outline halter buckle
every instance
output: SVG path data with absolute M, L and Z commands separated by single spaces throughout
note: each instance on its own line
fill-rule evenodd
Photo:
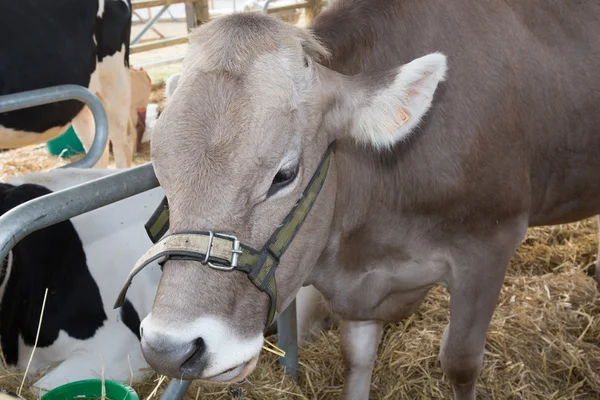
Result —
M 227 234 L 217 233 L 213 233 L 212 231 L 208 234 L 210 235 L 209 244 L 206 255 L 205 260 L 207 265 L 212 268 L 216 270 L 226 271 L 230 271 L 236 269 L 238 265 L 239 256 L 242 252 L 241 244 L 239 240 L 236 236 Z M 212 245 L 212 241 L 213 237 L 217 237 L 232 240 L 232 253 L 230 265 L 215 264 L 208 261 Z

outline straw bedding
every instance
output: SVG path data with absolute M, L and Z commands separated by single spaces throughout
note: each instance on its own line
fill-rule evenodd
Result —
M 575 224 L 531 229 L 511 263 L 487 337 L 484 369 L 478 383 L 478 399 L 582 399 L 589 400 L 600 399 L 600 295 L 591 275 L 596 257 L 597 235 L 595 219 L 590 219 Z M 442 371 L 437 357 L 442 333 L 448 321 L 449 298 L 444 288 L 433 289 L 417 314 L 402 323 L 389 325 L 386 329 L 379 350 L 371 387 L 371 399 L 451 399 L 451 388 Z M 274 355 L 264 352 L 256 370 L 241 387 L 247 399 L 265 400 L 306 398 L 311 399 L 337 399 L 341 393 L 343 374 L 339 345 L 339 331 L 335 329 L 321 334 L 300 350 L 300 381 L 298 386 L 282 372 Z M 46 154 L 44 147 L 0 153 L 0 180 L 32 171 L 52 169 L 64 162 Z M 194 383 L 185 399 L 231 399 L 230 389 L 216 385 Z M 21 374 L 0 368 L 0 387 L 15 390 L 20 385 Z M 134 385 L 143 400 L 152 392 L 159 376 L 154 375 L 142 384 Z M 136 164 L 148 161 L 148 144 L 136 157 Z M 36 394 L 26 390 L 22 393 L 28 399 L 37 398 Z M 166 379 L 156 394 L 157 399 L 168 384 Z

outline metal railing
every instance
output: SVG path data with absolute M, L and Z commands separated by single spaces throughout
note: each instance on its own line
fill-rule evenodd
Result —
M 101 102 L 98 97 L 85 87 L 76 85 L 60 85 L 46 88 L 27 91 L 6 95 L 0 96 L 0 113 L 12 111 L 68 100 L 79 100 L 89 107 L 94 117 L 95 129 L 95 136 L 91 147 L 83 158 L 67 165 L 64 167 L 70 167 L 91 168 L 96 164 L 102 155 L 108 142 L 108 122 L 107 115 Z
M 155 176 L 151 162 L 81 184 L 45 195 L 22 204 L 10 210 L 0 217 L 0 260 L 7 256 L 8 252 L 21 240 L 31 233 L 79 215 L 157 187 L 159 183 Z

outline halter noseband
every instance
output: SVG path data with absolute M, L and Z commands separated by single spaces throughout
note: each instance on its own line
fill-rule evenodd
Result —
M 273 321 L 276 309 L 277 292 L 275 278 L 275 271 L 282 257 L 302 225 L 313 206 L 324 184 L 329 168 L 334 142 L 328 148 L 317 169 L 294 207 L 260 250 L 242 244 L 236 236 L 209 231 L 174 233 L 158 241 L 169 229 L 169 209 L 166 196 L 144 226 L 154 245 L 139 259 L 129 275 L 113 307 L 118 308 L 124 304 L 126 294 L 134 276 L 150 263 L 160 258 L 167 260 L 187 260 L 196 261 L 213 269 L 225 271 L 239 270 L 246 273 L 251 282 L 260 290 L 269 296 L 270 303 L 266 324 L 267 328 Z

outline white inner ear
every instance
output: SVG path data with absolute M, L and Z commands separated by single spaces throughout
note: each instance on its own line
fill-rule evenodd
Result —
M 365 100 L 366 104 L 358 108 L 354 121 L 352 133 L 359 141 L 368 143 L 378 148 L 390 147 L 407 137 L 418 124 L 431 106 L 434 93 L 439 83 L 445 79 L 447 67 L 446 56 L 440 53 L 432 53 L 401 66 L 392 84 L 373 93 Z
M 167 100 L 172 97 L 173 94 L 178 85 L 180 77 L 181 77 L 181 73 L 176 73 L 172 75 L 166 80 L 165 87 L 165 97 Z

